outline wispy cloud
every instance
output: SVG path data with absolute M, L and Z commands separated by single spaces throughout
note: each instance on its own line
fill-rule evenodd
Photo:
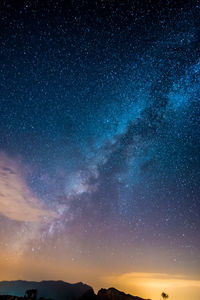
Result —
M 0 153 L 0 214 L 4 215 L 4 216 L 13 220 L 28 222 L 40 222 L 41 220 L 48 219 L 55 217 L 54 213 L 48 210 L 43 207 L 40 200 L 34 194 L 27 185 L 24 178 L 22 174 L 22 170 L 19 164 L 14 160 L 10 158 L 6 155 L 4 153 Z

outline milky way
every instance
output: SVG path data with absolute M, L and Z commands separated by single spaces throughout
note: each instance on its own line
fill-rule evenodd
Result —
M 2 266 L 6 268 L 10 255 L 21 261 L 34 258 L 51 265 L 54 258 L 60 265 L 69 266 L 69 273 L 59 270 L 56 278 L 68 280 L 83 280 L 82 273 L 85 268 L 92 268 L 85 277 L 93 284 L 89 274 L 96 274 L 94 282 L 98 285 L 100 274 L 106 274 L 112 282 L 110 268 L 117 274 L 140 272 L 164 274 L 182 274 L 196 280 L 194 286 L 199 287 L 200 240 L 199 236 L 200 222 L 199 214 L 200 144 L 199 140 L 200 108 L 200 6 L 192 1 L 182 5 L 175 1 L 163 5 L 149 1 L 138 3 L 100 1 L 91 3 L 83 1 L 66 4 L 62 1 L 25 1 L 17 4 L 13 1 L 5 1 L 1 5 L 1 58 L 0 155 L 0 250 L 2 257 Z M 32 276 L 25 266 L 23 272 L 16 268 L 12 275 L 5 273 L 8 279 L 23 276 L 40 279 L 47 274 L 40 272 Z M 76 269 L 76 275 L 72 274 L 71 269 Z

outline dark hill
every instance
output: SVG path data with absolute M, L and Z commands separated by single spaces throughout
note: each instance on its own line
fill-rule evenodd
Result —
M 19 281 L 2 281 L 0 284 L 0 300 L 22 300 L 25 298 L 17 298 L 20 297 L 24 297 L 26 291 L 28 290 L 37 289 L 37 299 L 43 298 L 43 299 L 66 300 L 145 300 L 145 299 L 135 296 L 130 295 L 120 291 L 114 288 L 104 289 L 100 289 L 96 295 L 91 287 L 85 284 L 81 283 L 71 284 L 61 281 L 43 281 L 39 282 Z M 14 295 L 12 296 L 5 296 L 3 295 Z
M 84 295 L 83 294 L 79 300 L 145 300 L 145 299 L 135 296 L 129 295 L 131 294 L 126 294 L 123 292 L 116 290 L 118 289 L 112 288 L 108 288 L 110 289 L 100 289 L 96 295 L 92 289 L 88 290 Z M 151 299 L 146 299 L 149 300 Z
M 131 294 L 126 294 L 123 292 L 116 290 L 118 289 L 112 288 L 108 288 L 110 289 L 103 289 L 99 290 L 97 295 L 98 299 L 99 300 L 144 300 L 144 299 L 139 297 L 130 295 Z M 151 299 L 146 299 L 149 300 Z
M 48 281 L 34 282 L 24 281 L 18 280 L 20 281 L 4 281 L 0 282 L 0 295 L 14 295 L 19 297 L 23 297 L 25 293 L 26 290 L 33 289 L 37 289 L 38 295 L 38 299 L 41 298 L 51 299 L 58 300 L 76 300 L 79 298 L 89 290 L 91 289 L 91 287 L 87 285 L 82 283 L 78 283 L 72 284 L 61 281 Z

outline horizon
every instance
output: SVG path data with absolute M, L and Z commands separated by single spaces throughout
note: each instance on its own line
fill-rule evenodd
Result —
M 135 296 L 141 297 L 145 299 L 149 299 L 153 300 L 161 296 L 161 292 L 168 292 L 169 297 L 176 297 L 177 288 L 179 289 L 183 289 L 182 293 L 177 294 L 182 296 L 181 297 L 185 296 L 186 299 L 190 296 L 198 297 L 199 293 L 200 284 L 200 280 L 193 280 L 184 278 L 184 276 L 176 276 L 172 274 L 149 274 L 153 277 L 149 277 L 147 273 L 138 273 L 135 277 L 132 283 L 121 281 L 115 279 L 115 281 L 102 282 L 102 286 L 94 286 L 86 282 L 81 281 L 77 282 L 72 282 L 59 279 L 26 280 L 24 279 L 4 280 L 0 280 L 0 282 L 9 282 L 13 281 L 24 282 L 38 282 L 36 283 L 45 282 L 61 282 L 66 283 L 72 285 L 80 284 L 87 285 L 93 289 L 96 295 L 100 289 L 108 289 L 112 288 L 116 289 L 121 292 Z M 153 281 L 153 286 L 150 285 L 149 294 L 153 295 L 151 297 L 147 295 L 148 291 L 147 285 L 152 283 L 151 279 L 157 279 Z M 173 279 L 170 285 L 168 280 L 162 282 L 163 276 L 167 276 L 168 279 Z M 148 277 L 149 281 L 143 284 L 144 279 L 147 279 Z M 161 283 L 159 282 L 161 278 Z M 142 291 L 146 291 L 145 293 Z
M 33 282 L 39 283 L 44 282 L 59 282 L 66 283 L 72 285 L 81 284 L 86 285 L 94 290 L 95 294 L 96 294 L 102 289 L 114 289 L 118 290 L 118 291 L 132 296 L 145 297 L 143 298 L 146 299 L 148 298 L 143 295 L 143 296 L 134 292 L 137 291 L 137 282 L 134 282 L 135 285 L 134 290 L 133 288 L 131 293 L 130 286 L 127 290 L 126 288 L 124 289 L 123 285 L 124 283 L 122 282 L 114 283 L 118 285 L 118 289 L 116 286 L 109 285 L 109 283 L 105 284 L 105 286 L 102 286 L 95 289 L 93 286 L 85 282 L 68 282 L 61 280 L 55 280 L 51 279 L 43 280 L 27 280 L 19 279 L 17 280 L 9 280 L 4 282 Z M 192 285 L 191 283 L 191 286 L 195 286 L 199 288 L 196 291 L 196 296 L 198 296 L 199 295 L 200 281 L 193 281 L 197 284 Z M 155 290 L 154 291 L 155 294 L 152 293 L 152 290 L 151 292 L 155 300 L 155 297 L 161 296 L 161 292 L 159 295 L 159 293 L 161 287 L 159 289 Z M 192 293 L 194 293 L 195 296 L 194 290 L 191 289 L 188 294 L 185 295 L 185 291 L 183 291 L 182 295 L 184 295 L 187 297 L 193 295 Z M 167 282 L 168 287 L 168 291 L 169 289 L 172 293 L 173 296 L 173 288 L 172 290 Z M 185 283 L 182 283 L 181 288 L 183 288 L 185 287 Z M 168 275 L 166 274 L 157 274 L 160 275 Z M 172 278 L 176 276 L 171 275 Z M 163 286 L 164 289 L 167 289 L 165 288 L 167 287 Z M 0 281 L 0 283 L 1 283 L 5 281 Z M 149 297 L 148 299 L 152 299 L 151 300 L 153 299 Z M 140 284 L 142 286 L 141 281 Z M 122 287 L 120 290 L 120 286 Z M 140 275 L 139 278 L 141 279 Z M 169 293 L 168 296 L 170 296 Z M 182 278 L 183 280 L 183 275 Z
M 93 287 L 95 291 L 103 287 L 108 288 L 112 286 L 120 291 L 148 299 L 159 300 L 162 292 L 168 293 L 170 300 L 199 300 L 200 292 L 200 168 L 200 117 L 200 6 L 197 1 L 183 1 L 69 0 L 36 0 L 5 0 L 0 3 L 1 38 L 0 57 L 1 64 L 0 75 L 0 242 L 0 280 L 15 280 L 19 278 L 32 281 L 39 281 L 49 277 L 67 282 L 83 282 Z

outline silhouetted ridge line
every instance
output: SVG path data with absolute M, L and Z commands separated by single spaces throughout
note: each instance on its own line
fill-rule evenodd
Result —
M 6 281 L 0 282 L 0 300 L 51 300 L 49 299 L 58 300 L 151 300 L 149 299 L 144 299 L 137 296 L 130 295 L 116 289 L 112 287 L 108 289 L 100 289 L 96 295 L 93 289 L 89 286 L 81 282 L 73 284 L 67 283 L 63 281 L 50 281 L 32 282 L 19 280 L 17 281 Z
M 6 281 L 0 282 L 0 295 L 14 295 L 18 297 L 24 297 L 25 291 L 35 289 L 37 290 L 37 299 L 41 298 L 59 300 L 76 300 L 81 297 L 84 293 L 90 289 L 91 289 L 91 287 L 87 285 L 80 282 L 73 284 L 68 283 L 60 280 L 61 281 L 44 281 L 36 282 L 28 281 L 19 280 L 15 281 Z

